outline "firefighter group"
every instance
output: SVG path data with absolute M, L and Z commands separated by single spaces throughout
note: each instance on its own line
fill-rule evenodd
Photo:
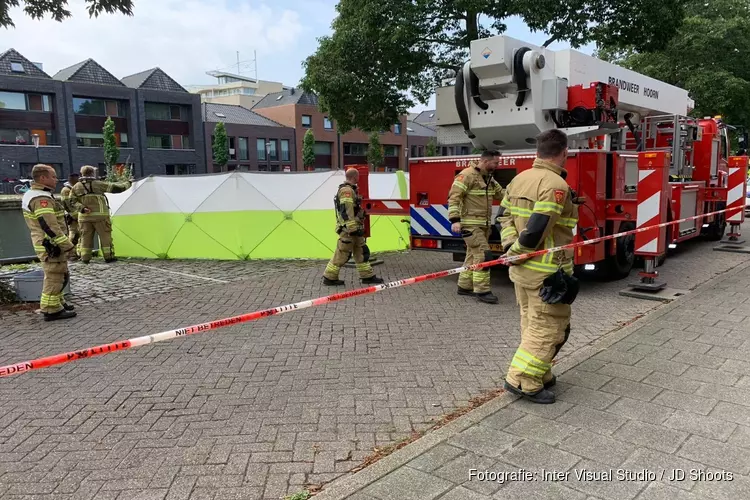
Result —
M 87 165 L 81 168 L 80 175 L 72 172 L 57 199 L 53 194 L 58 182 L 56 170 L 49 165 L 37 164 L 32 169 L 32 186 L 22 197 L 22 209 L 25 221 L 29 229 L 33 247 L 44 272 L 44 278 L 40 300 L 40 309 L 46 321 L 72 318 L 77 315 L 74 306 L 65 302 L 64 291 L 69 279 L 68 261 L 79 260 L 87 265 L 92 259 L 94 234 L 98 235 L 102 254 L 106 263 L 116 261 L 112 241 L 109 207 L 105 193 L 120 193 L 130 188 L 130 181 L 116 183 L 97 180 L 95 167 Z
M 497 224 L 505 257 L 511 257 L 509 274 L 520 311 L 521 340 L 511 362 L 505 381 L 505 389 L 536 403 L 554 403 L 555 395 L 549 390 L 556 382 L 551 363 L 570 336 L 571 306 L 578 292 L 578 283 L 573 274 L 573 256 L 570 250 L 557 251 L 524 259 L 523 254 L 571 243 L 578 216 L 578 199 L 565 180 L 567 173 L 564 166 L 568 153 L 568 138 L 564 132 L 553 128 L 537 136 L 537 156 L 531 168 L 516 175 L 504 188 L 493 177 L 501 155 L 496 151 L 484 151 L 478 161 L 457 174 L 450 189 L 448 213 L 452 231 L 461 235 L 466 245 L 465 267 L 494 260 L 488 241 L 492 226 Z M 35 250 L 44 270 L 44 282 L 39 305 L 46 321 L 74 317 L 74 307 L 66 303 L 63 291 L 69 279 L 67 261 L 79 259 L 86 264 L 91 260 L 94 233 L 99 235 L 101 250 L 106 263 L 114 260 L 109 209 L 105 193 L 118 193 L 130 188 L 131 182 L 114 183 L 96 180 L 96 168 L 83 166 L 80 177 L 72 173 L 58 200 L 52 193 L 58 182 L 55 169 L 41 163 L 32 169 L 32 188 L 23 195 L 22 207 Z M 366 215 L 358 189 L 359 171 L 349 168 L 334 197 L 337 246 L 323 273 L 323 284 L 330 286 L 345 285 L 340 278 L 341 269 L 352 257 L 362 284 L 381 284 L 384 280 L 376 276 L 371 265 L 364 229 Z M 489 266 L 478 270 L 460 272 L 457 295 L 472 296 L 484 303 L 495 304 L 500 301 L 491 291 Z M 492 221 L 493 202 L 499 202 L 498 216 Z
M 509 275 L 514 287 L 521 318 L 521 342 L 512 359 L 505 381 L 505 389 L 536 403 L 547 404 L 555 402 L 555 394 L 549 390 L 557 383 L 552 371 L 552 361 L 568 339 L 570 332 L 571 305 L 578 294 L 578 281 L 573 275 L 573 253 L 567 250 L 526 258 L 521 256 L 542 249 L 547 249 L 571 243 L 578 218 L 578 206 L 581 202 L 566 182 L 567 173 L 564 167 L 568 154 L 568 138 L 564 132 L 553 128 L 537 136 L 537 156 L 531 169 L 521 172 L 504 188 L 492 177 L 501 157 L 497 151 L 484 151 L 478 162 L 464 169 L 456 176 L 448 194 L 448 214 L 452 232 L 461 235 L 466 245 L 465 267 L 495 260 L 488 243 L 492 225 L 497 224 L 501 237 L 504 256 L 516 258 L 510 264 Z M 327 285 L 344 285 L 338 276 L 341 268 L 352 256 L 362 283 L 383 283 L 382 279 L 375 276 L 371 266 L 363 228 L 366 215 L 357 187 L 359 173 L 355 168 L 346 171 L 346 181 L 340 185 L 334 199 L 339 239 L 335 253 L 325 268 L 323 282 Z M 460 272 L 457 295 L 472 296 L 484 303 L 495 304 L 500 301 L 491 291 L 489 266 L 477 270 Z M 500 205 L 496 220 L 492 221 L 492 205 L 496 200 Z

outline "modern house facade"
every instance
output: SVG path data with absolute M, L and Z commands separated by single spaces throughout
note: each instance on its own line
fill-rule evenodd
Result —
M 205 103 L 201 106 L 207 157 L 210 172 L 217 172 L 238 170 L 245 171 L 297 171 L 297 162 L 295 132 L 294 128 L 284 126 L 241 106 L 235 105 Z M 229 151 L 229 162 L 223 166 L 214 163 L 213 147 L 215 126 L 220 122 L 224 123 L 227 132 Z
M 199 96 L 189 93 L 158 68 L 119 80 L 91 58 L 57 72 L 53 78 L 17 51 L 10 49 L 0 54 L 0 180 L 28 178 L 32 167 L 38 161 L 54 165 L 61 181 L 72 171 L 78 171 L 82 165 L 88 164 L 100 167 L 100 174 L 104 173 L 103 135 L 102 128 L 107 117 L 111 117 L 115 125 L 115 136 L 120 152 L 119 163 L 133 163 L 135 177 L 156 175 L 206 172 L 205 150 Z M 40 139 L 38 148 L 32 143 L 35 135 Z
M 269 94 L 253 107 L 253 111 L 285 126 L 296 129 L 297 170 L 305 170 L 302 158 L 304 135 L 311 129 L 315 138 L 315 164 L 307 170 L 318 170 L 343 169 L 346 165 L 367 163 L 367 150 L 369 146 L 368 134 L 356 129 L 343 134 L 339 133 L 334 122 L 324 113 L 319 110 L 318 96 L 293 88 L 284 91 Z M 384 154 L 384 164 L 380 171 L 403 169 L 407 168 L 407 156 L 406 115 L 389 130 L 381 132 L 379 138 Z

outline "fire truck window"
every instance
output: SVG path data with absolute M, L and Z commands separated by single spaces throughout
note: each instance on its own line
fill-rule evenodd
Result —
M 502 187 L 506 187 L 517 174 L 517 170 L 514 168 L 499 168 L 494 171 L 493 177 Z
M 729 150 L 729 142 L 728 133 L 727 129 L 722 129 L 720 143 L 721 141 L 721 158 L 728 158 Z

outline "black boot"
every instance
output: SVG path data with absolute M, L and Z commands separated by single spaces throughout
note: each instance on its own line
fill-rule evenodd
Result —
M 499 301 L 497 297 L 491 292 L 486 292 L 484 293 L 477 293 L 475 294 L 478 300 L 489 304 L 497 304 Z
M 381 278 L 376 277 L 378 276 L 373 276 L 369 278 L 364 278 L 361 280 L 363 284 L 381 284 L 385 281 Z
M 64 309 L 54 313 L 44 313 L 44 321 L 52 321 L 62 319 L 66 319 L 76 317 L 77 313 L 73 311 L 68 311 Z
M 548 389 L 556 385 L 556 376 L 553 375 L 551 380 L 547 381 L 549 382 L 544 383 L 544 389 Z
M 469 296 L 473 296 L 475 295 L 473 291 L 474 290 L 471 290 L 465 289 L 459 286 L 457 289 L 457 294 L 460 295 Z
M 108 259 L 105 258 L 105 263 L 109 263 L 118 261 L 118 259 L 117 257 L 113 257 Z
M 524 392 L 519 388 L 514 387 L 506 381 L 504 385 L 505 390 L 529 400 L 534 403 L 541 404 L 551 404 L 555 402 L 555 394 L 543 388 L 534 393 L 528 393 Z
M 75 309 L 75 307 L 73 305 L 65 303 L 64 305 L 63 303 L 64 310 L 69 311 L 74 311 Z
M 346 283 L 344 281 L 340 280 L 332 280 L 326 277 L 323 277 L 323 281 L 324 285 L 329 286 L 338 286 L 343 285 Z

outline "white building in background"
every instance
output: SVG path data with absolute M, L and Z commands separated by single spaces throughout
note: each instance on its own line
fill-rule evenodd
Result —
M 265 96 L 271 93 L 280 92 L 290 88 L 279 82 L 265 81 L 223 71 L 209 71 L 205 73 L 217 79 L 217 83 L 212 85 L 190 85 L 185 87 L 189 92 L 201 94 L 201 102 L 222 104 L 239 105 L 250 109 Z

